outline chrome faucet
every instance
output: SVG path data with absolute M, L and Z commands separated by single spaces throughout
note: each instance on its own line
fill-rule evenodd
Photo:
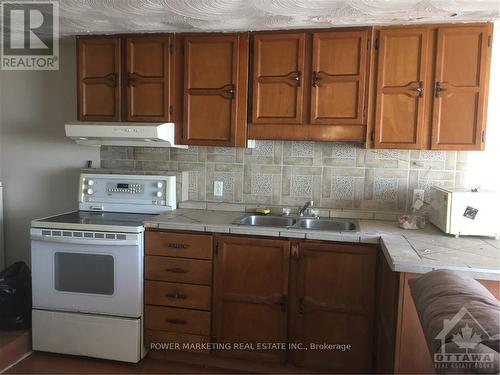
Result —
M 304 213 L 308 208 L 313 206 L 314 202 L 312 201 L 307 201 L 301 209 L 299 209 L 298 214 L 300 216 L 304 216 Z

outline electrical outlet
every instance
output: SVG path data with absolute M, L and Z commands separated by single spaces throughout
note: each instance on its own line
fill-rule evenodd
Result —
M 214 181 L 214 196 L 223 196 L 223 181 Z
M 416 202 L 420 200 L 423 204 L 424 200 L 425 191 L 422 189 L 414 189 L 413 192 L 412 207 L 415 207 Z

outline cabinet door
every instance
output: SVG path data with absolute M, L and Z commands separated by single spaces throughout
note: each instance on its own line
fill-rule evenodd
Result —
M 184 38 L 184 108 L 182 140 L 184 144 L 222 146 L 236 146 L 245 147 L 246 137 L 246 104 L 248 84 L 248 34 L 229 34 L 221 36 L 188 36 Z
M 253 41 L 254 54 L 253 71 L 252 122 L 256 124 L 299 124 L 303 122 L 304 92 L 303 76 L 304 72 L 306 34 L 301 32 L 275 33 L 255 34 Z
M 170 120 L 169 112 L 170 98 L 170 36 L 141 36 L 126 38 L 127 64 L 127 121 L 162 121 L 166 122 Z
M 79 120 L 104 121 L 120 121 L 121 117 L 121 57 L 120 38 L 116 37 L 78 37 L 78 114 Z
M 256 351 L 249 347 L 242 347 L 240 351 L 236 349 L 220 351 L 220 355 L 242 358 L 284 362 L 286 357 L 286 350 L 257 350 L 258 343 L 285 343 L 287 339 L 287 305 L 289 261 L 289 241 L 252 238 L 223 236 L 218 239 L 218 252 L 215 262 L 214 295 L 214 333 L 216 342 L 221 343 L 253 345 Z
M 297 365 L 324 371 L 369 373 L 373 372 L 373 337 L 376 260 L 377 251 L 375 247 L 343 244 L 329 244 L 314 242 L 305 242 L 300 245 L 297 278 L 297 310 L 294 318 L 292 342 L 303 344 L 309 350 L 298 350 L 294 352 L 294 361 Z M 350 349 L 338 347 L 327 347 L 313 348 L 311 344 L 337 344 L 350 345 Z
M 338 31 L 314 33 L 313 40 L 312 84 L 311 111 L 311 124 L 363 124 L 365 120 L 364 111 L 365 102 L 368 41 L 368 30 L 362 31 Z
M 394 148 L 417 149 L 422 146 L 425 122 L 424 113 L 425 107 L 424 94 L 426 94 L 427 62 L 429 32 L 427 28 L 420 27 L 412 29 L 393 29 L 381 30 L 379 36 L 378 69 L 376 96 L 375 134 L 374 141 L 375 148 Z
M 480 150 L 484 148 L 484 131 L 486 119 L 487 95 L 490 53 L 489 40 L 491 33 L 491 24 L 482 26 L 473 26 L 443 27 L 438 30 L 436 63 L 435 70 L 434 105 L 432 127 L 432 149 L 451 150 Z

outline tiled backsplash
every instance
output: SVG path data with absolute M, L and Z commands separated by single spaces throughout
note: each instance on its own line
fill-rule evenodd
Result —
M 222 202 L 279 206 L 299 206 L 312 199 L 317 207 L 367 210 L 372 211 L 407 211 L 410 207 L 414 188 L 427 190 L 434 185 L 446 187 L 463 187 L 467 165 L 467 152 L 388 150 L 366 150 L 360 145 L 341 143 L 268 141 L 256 141 L 256 149 L 244 149 L 217 147 L 191 147 L 186 150 L 178 149 L 115 147 L 101 147 L 101 164 L 103 168 L 118 169 L 166 171 L 189 171 L 189 199 L 195 201 Z M 214 196 L 213 181 L 223 181 L 223 197 Z

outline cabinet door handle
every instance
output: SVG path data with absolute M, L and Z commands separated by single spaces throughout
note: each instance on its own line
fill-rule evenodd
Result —
M 167 298 L 176 299 L 185 299 L 188 297 L 184 294 L 179 293 L 175 292 L 171 292 L 173 293 L 168 293 L 165 295 Z
M 442 84 L 440 81 L 436 81 L 435 84 L 435 97 L 438 98 L 440 97 L 442 91 L 446 91 L 446 89 L 441 87 L 441 83 Z
M 118 87 L 117 86 L 117 73 L 112 73 L 105 77 L 108 85 L 114 88 Z
M 129 86 L 135 86 L 138 80 L 140 80 L 141 76 L 140 75 L 135 73 L 131 73 L 129 72 L 127 76 L 127 81 Z
M 223 90 L 226 94 L 225 97 L 231 99 L 233 99 L 235 95 L 235 87 L 232 83 L 231 85 L 227 85 L 228 88 Z
M 418 84 L 418 88 L 417 86 L 416 90 L 418 94 L 418 97 L 423 97 L 424 92 L 423 81 L 419 81 Z
M 317 71 L 313 71 L 312 78 L 312 85 L 313 87 L 317 87 L 319 86 L 319 82 L 321 79 L 318 72 Z
M 290 74 L 288 78 L 291 80 L 298 82 L 296 83 L 297 87 L 300 87 L 301 83 L 302 75 L 301 71 L 297 71 L 295 72 Z
M 285 312 L 286 312 L 287 308 L 287 297 L 286 295 L 282 295 L 278 301 L 277 300 L 276 305 L 280 306 L 282 311 Z
M 176 249 L 185 249 L 189 248 L 190 245 L 189 244 L 177 243 L 168 243 L 164 244 L 164 246 L 169 248 Z
M 187 324 L 187 321 L 180 319 L 173 318 L 171 319 L 166 319 L 166 322 L 172 324 L 180 325 L 184 325 Z
M 299 298 L 298 311 L 300 315 L 304 314 L 304 298 L 302 297 Z
M 189 272 L 190 271 L 177 267 L 173 267 L 171 268 L 166 268 L 165 271 L 168 272 L 180 274 L 185 274 Z

